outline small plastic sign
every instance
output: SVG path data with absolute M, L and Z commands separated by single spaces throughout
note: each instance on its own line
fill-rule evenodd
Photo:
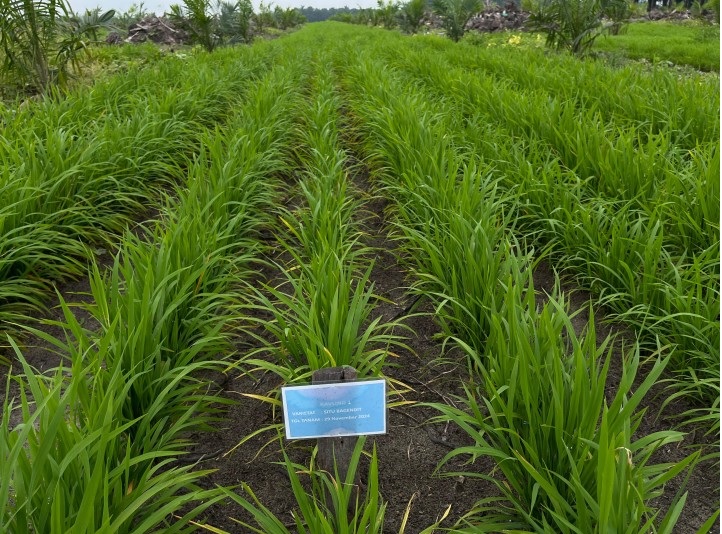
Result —
M 386 434 L 386 381 L 381 379 L 364 381 L 282 387 L 282 394 L 286 439 L 303 439 L 379 434 Z

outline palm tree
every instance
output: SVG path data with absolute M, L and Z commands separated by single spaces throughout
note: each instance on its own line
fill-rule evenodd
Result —
M 481 5 L 480 0 L 434 0 L 433 5 L 433 11 L 442 18 L 442 22 L 447 35 L 457 43 L 465 33 L 465 26 L 471 18 L 481 10 Z

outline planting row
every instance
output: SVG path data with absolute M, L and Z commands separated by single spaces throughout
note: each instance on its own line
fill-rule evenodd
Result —
M 280 284 L 259 289 L 251 310 L 271 320 L 258 319 L 262 330 L 260 353 L 269 353 L 266 359 L 254 359 L 245 363 L 272 370 L 289 382 L 310 379 L 310 373 L 322 368 L 350 365 L 362 376 L 376 376 L 381 373 L 389 348 L 400 341 L 390 333 L 393 325 L 370 319 L 376 300 L 369 278 L 372 267 L 369 251 L 360 244 L 359 214 L 360 203 L 348 179 L 348 155 L 339 147 L 338 132 L 339 100 L 334 91 L 332 75 L 321 55 L 316 61 L 317 75 L 311 88 L 312 94 L 303 113 L 304 121 L 298 128 L 303 143 L 297 150 L 301 175 L 298 198 L 301 206 L 295 209 L 281 209 L 280 217 L 285 231 L 278 238 L 288 262 L 279 266 L 282 273 Z
M 604 149 L 606 158 L 597 152 L 606 142 L 598 139 L 594 151 L 576 147 L 596 128 L 581 121 L 582 127 L 557 117 L 542 100 L 526 108 L 522 92 L 493 90 L 485 80 L 461 71 L 449 71 L 441 54 L 415 53 L 395 45 L 393 57 L 380 63 L 408 73 L 398 74 L 396 90 L 406 92 L 420 83 L 429 89 L 414 93 L 423 101 L 435 101 L 442 112 L 437 118 L 460 151 L 499 180 L 499 184 L 515 198 L 517 234 L 551 251 L 556 263 L 575 274 L 583 287 L 589 289 L 622 320 L 633 326 L 652 351 L 660 347 L 671 354 L 674 394 L 687 397 L 699 406 L 685 414 L 684 421 L 703 421 L 711 433 L 719 434 L 719 141 L 711 136 L 677 163 L 670 159 L 670 148 L 648 145 L 645 157 L 632 134 L 627 158 L 617 144 Z M 563 153 L 592 155 L 588 161 L 607 165 L 607 169 L 583 172 L 578 162 L 564 161 Z M 384 43 L 370 40 L 373 55 L 390 58 Z M 586 113 L 558 103 L 560 114 L 572 118 Z M 544 134 L 552 127 L 558 140 L 551 151 Z M 610 179 L 612 187 L 600 187 L 598 178 Z M 614 129 L 608 135 L 620 140 Z
M 485 477 L 496 485 L 502 498 L 481 499 L 455 531 L 481 532 L 512 528 L 536 531 L 583 532 L 602 530 L 652 532 L 650 502 L 666 482 L 695 460 L 692 456 L 674 466 L 646 465 L 650 455 L 665 444 L 681 440 L 681 433 L 670 431 L 633 439 L 640 417 L 635 413 L 646 391 L 657 381 L 668 359 L 659 359 L 632 396 L 631 391 L 639 363 L 639 346 L 628 347 L 618 390 L 607 406 L 605 391 L 611 355 L 609 338 L 598 347 L 592 318 L 584 333 L 576 334 L 561 295 L 555 295 L 539 309 L 531 281 L 532 250 L 515 237 L 516 202 L 477 160 L 459 155 L 451 144 L 436 105 L 395 81 L 389 72 L 372 59 L 362 57 L 347 61 L 346 83 L 365 148 L 378 167 L 380 178 L 396 204 L 398 223 L 415 280 L 415 290 L 434 302 L 436 316 L 448 339 L 467 356 L 471 377 L 463 407 L 436 406 L 442 413 L 438 420 L 452 420 L 468 433 L 475 445 L 453 450 L 441 463 L 460 455 L 494 457 L 503 477 L 466 472 L 457 474 Z M 659 528 L 670 533 L 683 500 L 676 503 Z
M 227 129 L 201 134 L 203 150 L 188 166 L 186 183 L 164 203 L 162 220 L 148 228 L 144 240 L 127 231 L 108 274 L 91 265 L 92 304 L 87 309 L 101 326 L 96 332 L 85 329 L 63 301 L 65 341 L 36 331 L 69 358 L 68 367 L 60 367 L 52 377 L 36 374 L 24 361 L 16 345 L 16 358 L 23 363 L 24 377 L 13 378 L 21 387 L 19 402 L 5 399 L 0 437 L 0 530 L 11 532 L 150 532 L 161 528 L 171 532 L 192 531 L 191 521 L 225 494 L 219 490 L 200 490 L 197 482 L 207 473 L 179 463 L 189 430 L 207 428 L 222 401 L 196 376 L 200 370 L 221 369 L 227 364 L 215 360 L 233 350 L 228 325 L 238 314 L 238 279 L 248 276 L 250 263 L 260 249 L 257 235 L 277 197 L 274 179 L 291 161 L 292 121 L 297 112 L 304 75 L 301 61 L 289 52 L 286 68 L 278 67 L 247 88 L 247 102 L 231 115 Z M 20 410 L 22 422 L 11 426 L 13 410 Z
M 183 181 L 189 161 L 199 152 L 202 134 L 228 117 L 228 107 L 238 104 L 248 83 L 268 69 L 274 50 L 266 45 L 252 54 L 232 56 L 229 52 L 205 61 L 205 56 L 186 61 L 171 59 L 149 71 L 138 69 L 123 77 L 116 77 L 64 99 L 59 97 L 30 104 L 16 111 L 5 110 L 0 118 L 2 126 L 0 185 L 0 332 L 15 331 L 11 325 L 28 312 L 41 310 L 55 282 L 82 275 L 95 247 L 107 247 L 111 236 L 121 234 L 132 220 L 155 205 L 164 191 Z
M 719 136 L 719 77 L 700 74 L 681 76 L 673 70 L 662 68 L 647 70 L 634 66 L 616 69 L 609 68 L 604 62 L 581 61 L 571 56 L 548 54 L 543 49 L 493 48 L 476 47 L 463 44 L 456 46 L 444 40 L 426 38 L 407 42 L 403 47 L 430 56 L 443 56 L 450 71 L 461 68 L 479 78 L 495 80 L 502 88 L 511 88 L 520 93 L 539 93 L 547 96 L 547 104 L 570 105 L 581 111 L 592 114 L 597 113 L 606 120 L 615 120 L 622 126 L 638 126 L 642 132 L 652 134 L 668 131 L 676 145 L 691 149 Z
M 386 323 L 371 317 L 377 301 L 370 278 L 373 251 L 362 245 L 360 228 L 362 203 L 349 178 L 351 170 L 347 153 L 341 148 L 338 129 L 340 101 L 334 85 L 334 73 L 322 48 L 314 57 L 313 66 L 316 75 L 308 85 L 307 104 L 302 108 L 303 119 L 298 126 L 300 144 L 296 149 L 299 181 L 287 207 L 278 207 L 281 224 L 277 238 L 280 245 L 279 260 L 274 266 L 280 281 L 258 288 L 249 300 L 247 321 L 252 325 L 246 331 L 257 340 L 259 347 L 238 363 L 252 372 L 268 371 L 282 378 L 282 384 L 310 382 L 314 371 L 328 367 L 352 366 L 362 378 L 382 375 L 387 358 L 394 346 L 401 345 L 401 337 L 392 332 L 397 323 Z M 292 513 L 297 532 L 331 533 L 352 532 L 383 532 L 385 506 L 380 496 L 378 482 L 378 461 L 375 449 L 371 455 L 366 491 L 360 496 L 356 486 L 365 440 L 357 442 L 347 466 L 319 465 L 313 455 L 307 464 L 293 463 L 284 452 L 284 462 L 297 507 Z M 254 522 L 237 520 L 246 530 L 263 534 L 293 532 L 283 520 L 259 500 L 249 485 L 243 483 L 243 492 L 227 492 L 228 497 L 248 513 Z M 241 444 L 259 433 L 278 430 L 282 440 L 282 425 L 271 424 L 244 438 Z M 279 390 L 275 389 L 264 400 L 280 407 Z M 303 478 L 310 478 L 310 488 L 301 483 Z

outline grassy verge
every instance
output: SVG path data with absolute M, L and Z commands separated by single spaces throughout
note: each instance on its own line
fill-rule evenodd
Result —
M 670 62 L 676 65 L 686 65 L 702 71 L 720 72 L 720 39 L 719 26 L 710 25 L 692 21 L 683 23 L 662 21 L 654 22 L 638 22 L 627 25 L 627 31 L 619 35 L 600 37 L 595 43 L 593 50 L 601 51 L 634 59 L 644 59 L 653 63 Z

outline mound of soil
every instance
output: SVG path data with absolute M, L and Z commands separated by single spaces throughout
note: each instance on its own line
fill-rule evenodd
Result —
M 474 30 L 483 32 L 487 32 L 522 29 L 529 17 L 529 13 L 520 9 L 514 2 L 507 2 L 503 7 L 495 5 L 486 9 L 471 19 L 466 26 L 466 30 Z
M 174 26 L 173 22 L 166 17 L 158 17 L 155 15 L 150 15 L 137 23 L 129 27 L 126 42 L 133 43 L 142 43 L 149 40 L 157 44 L 174 45 L 189 43 L 189 37 L 187 32 Z

